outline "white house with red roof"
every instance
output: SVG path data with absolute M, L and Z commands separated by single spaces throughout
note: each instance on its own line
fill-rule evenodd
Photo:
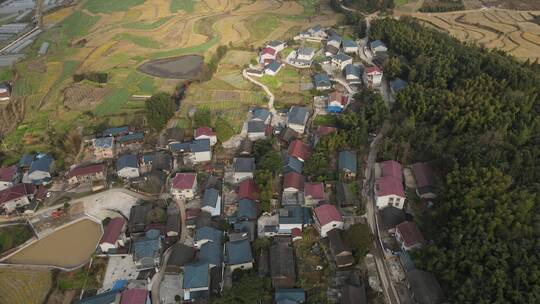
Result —
M 289 146 L 288 149 L 288 155 L 297 159 L 303 162 L 304 162 L 309 158 L 311 154 L 311 150 L 309 146 L 309 145 L 298 139 L 292 141 Z
M 95 165 L 81 166 L 72 168 L 67 174 L 68 183 L 71 185 L 87 182 L 102 181 L 106 179 L 107 173 L 107 167 L 103 164 L 93 164 Z
M 314 209 L 314 218 L 315 226 L 319 232 L 322 237 L 326 237 L 329 231 L 335 229 L 343 229 L 344 224 L 343 219 L 341 214 L 335 205 L 325 204 Z
M 381 177 L 378 178 L 375 185 L 376 203 L 377 208 L 384 208 L 389 206 L 393 206 L 400 209 L 403 209 L 405 201 L 405 192 L 403 186 L 402 167 L 400 163 L 396 161 L 390 160 L 388 161 L 380 162 L 381 173 Z
M 259 56 L 259 62 L 262 64 L 266 64 L 273 60 L 276 60 L 278 52 L 274 49 L 269 47 L 264 47 L 266 48 L 263 48 Z
M 383 73 L 382 69 L 376 66 L 372 66 L 370 67 L 365 67 L 363 73 L 363 80 L 365 85 L 369 87 L 377 87 L 381 85 Z
M 193 199 L 197 190 L 197 173 L 177 173 L 172 180 L 171 189 L 171 195 L 177 199 Z
M 410 221 L 406 221 L 396 226 L 395 230 L 396 236 L 397 241 L 400 243 L 403 250 L 408 251 L 421 247 L 425 243 L 425 239 L 415 223 Z
M 331 93 L 330 92 L 328 101 L 327 110 L 332 113 L 338 113 L 342 112 L 345 107 L 348 103 L 349 98 L 342 93 L 342 92 L 335 91 Z
M 195 130 L 194 135 L 194 139 L 196 140 L 205 139 L 209 139 L 210 141 L 210 146 L 214 146 L 217 142 L 217 134 L 209 127 L 200 127 L 196 129 Z
M 312 183 L 305 183 L 304 186 L 304 201 L 306 206 L 311 206 L 316 205 L 321 202 L 325 200 L 324 184 L 321 182 L 314 182 L 316 183 L 310 182 Z
M 20 175 L 18 171 L 17 166 L 13 165 L 15 166 L 0 168 L 0 190 L 2 190 L 10 187 L 14 185 L 19 182 L 20 178 Z
M 117 217 L 110 220 L 108 224 L 105 227 L 103 235 L 99 245 L 102 252 L 105 253 L 109 252 L 110 249 L 116 249 L 121 246 L 125 246 L 124 245 L 125 238 L 122 236 L 126 222 L 123 217 Z
M 299 192 L 304 190 L 304 177 L 300 174 L 296 172 L 292 171 L 293 172 L 286 173 L 283 178 L 283 192 L 286 193 L 294 193 Z
M 259 189 L 257 185 L 253 179 L 251 178 L 250 178 L 242 180 L 239 184 L 239 188 L 237 200 L 247 199 L 255 201 L 257 201 L 259 197 Z
M 15 211 L 16 208 L 23 207 L 29 205 L 32 201 L 36 192 L 36 188 L 33 184 L 25 183 L 21 183 L 14 186 L 5 189 L 0 191 L 0 207 L 5 213 L 9 214 Z

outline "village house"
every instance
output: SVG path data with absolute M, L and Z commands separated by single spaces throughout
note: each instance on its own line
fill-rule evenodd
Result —
M 294 130 L 288 127 L 286 127 L 286 128 L 280 131 L 280 139 L 285 143 L 283 144 L 287 144 L 300 137 L 298 133 Z
M 134 288 L 130 289 L 127 289 L 123 291 L 122 291 L 120 304 L 145 304 L 149 303 L 150 299 L 148 290 L 140 288 Z
M 290 172 L 288 173 L 283 175 L 283 191 L 284 193 L 289 192 L 289 193 L 303 191 L 304 189 L 304 178 L 301 174 L 294 172 Z
M 68 183 L 71 185 L 87 183 L 92 183 L 98 181 L 105 181 L 107 176 L 107 166 L 103 164 L 94 164 L 96 165 L 91 165 L 75 167 L 70 170 L 67 174 L 66 178 L 68 179 Z
M 363 81 L 366 86 L 371 87 L 377 87 L 381 85 L 382 80 L 383 72 L 379 67 L 375 66 L 370 66 L 372 67 L 365 67 L 363 73 Z
M 304 65 L 310 65 L 313 60 L 315 56 L 315 49 L 311 48 L 302 47 L 297 50 L 296 54 L 295 63 L 304 63 Z
M 290 237 L 275 237 L 269 251 L 270 276 L 272 280 L 272 284 L 274 288 L 293 288 L 296 282 L 295 264 L 295 259 Z
M 210 146 L 214 146 L 217 142 L 217 134 L 209 127 L 200 127 L 194 130 L 194 139 L 197 140 L 201 140 L 206 139 L 210 141 Z
M 184 267 L 184 271 L 182 287 L 184 295 L 183 299 L 186 301 L 191 301 L 195 299 L 200 293 L 206 294 L 206 299 L 209 293 L 210 287 L 210 267 L 209 263 L 199 261 L 187 264 Z
M 31 154 L 23 154 L 18 164 L 19 168 L 20 169 L 24 172 L 27 172 L 31 165 L 35 157 L 35 155 Z
M 327 38 L 327 34 L 323 27 L 320 25 L 316 25 L 312 27 L 303 32 L 300 33 L 299 36 L 302 40 L 303 39 L 310 41 L 319 42 Z
M 253 173 L 255 169 L 255 162 L 254 158 L 234 158 L 233 161 L 233 167 L 234 171 L 233 175 L 236 182 L 239 182 L 245 179 L 252 178 L 253 178 Z
M 253 179 L 252 178 L 248 178 L 243 180 L 239 183 L 239 189 L 237 198 L 238 200 L 247 199 L 255 201 L 258 200 L 259 196 L 259 190 L 257 185 Z
M 344 53 L 338 53 L 337 55 L 333 56 L 331 61 L 333 65 L 340 69 L 341 72 L 342 70 L 348 65 L 353 63 L 353 58 L 348 55 Z
M 291 156 L 286 156 L 284 162 L 282 173 L 286 174 L 290 172 L 295 172 L 299 174 L 302 174 L 303 166 L 303 162 L 296 158 Z
M 11 86 L 6 82 L 0 82 L 0 102 L 4 101 L 8 101 L 10 100 L 11 92 Z
M 103 131 L 102 134 L 103 137 L 116 137 L 125 135 L 129 134 L 130 131 L 128 126 L 120 126 L 122 127 L 118 127 L 108 128 Z
M 249 239 L 245 238 L 240 240 L 230 241 L 226 243 L 225 247 L 226 255 L 225 263 L 229 268 L 231 272 L 237 269 L 246 270 L 252 269 L 254 260 Z
M 391 93 L 394 95 L 395 95 L 405 88 L 407 86 L 407 82 L 399 78 L 397 78 L 389 82 L 389 84 Z
M 196 164 L 211 161 L 212 157 L 212 152 L 209 139 L 200 139 L 192 141 L 189 145 L 189 153 L 185 156 L 187 161 Z
M 22 208 L 27 206 L 31 204 L 37 191 L 36 187 L 32 184 L 26 183 L 20 183 L 13 186 L 0 191 L 0 207 L 3 213 L 10 214 L 14 212 L 18 208 Z
M 328 75 L 320 73 L 318 73 L 313 76 L 314 88 L 317 90 L 322 91 L 329 90 L 332 88 L 332 84 Z
M 154 171 L 160 171 L 164 172 L 168 175 L 173 169 L 173 161 L 172 157 L 168 152 L 164 151 L 158 151 L 153 154 L 153 159 L 151 165 L 151 169 Z
M 194 260 L 196 251 L 194 247 L 191 247 L 181 243 L 182 242 L 176 242 L 173 246 L 170 254 L 165 269 L 165 274 L 171 274 L 178 275 L 186 264 L 192 263 Z
M 301 304 L 306 302 L 305 290 L 298 288 L 293 288 L 291 289 L 277 289 L 276 288 L 274 297 L 277 304 Z
M 296 158 L 302 162 L 304 162 L 309 158 L 311 154 L 311 151 L 310 146 L 298 139 L 291 142 L 288 148 L 288 155 L 292 157 Z
M 280 52 L 286 48 L 287 46 L 286 42 L 278 40 L 275 40 L 268 42 L 266 46 L 267 48 L 271 48 L 275 50 L 276 52 Z
M 402 171 L 401 164 L 395 161 L 389 160 L 391 161 L 385 161 L 380 163 L 381 171 L 382 172 L 381 176 L 377 179 L 375 187 L 376 197 L 376 204 L 377 208 L 384 208 L 388 206 L 394 206 L 400 209 L 403 208 L 405 201 L 405 193 L 403 188 Z
M 167 148 L 168 145 L 172 143 L 180 143 L 184 141 L 184 130 L 179 128 L 173 127 L 174 128 L 170 128 L 166 129 L 162 136 L 160 138 L 160 147 L 164 149 Z
M 435 179 L 434 174 L 432 168 L 429 164 L 421 162 L 416 163 L 412 164 L 411 169 L 416 182 L 416 192 L 419 197 L 423 199 L 432 199 L 436 198 L 435 187 Z
M 97 138 L 93 140 L 94 157 L 99 160 L 104 159 L 109 159 L 114 158 L 114 138 L 112 137 L 100 137 L 102 138 Z
M 358 51 L 358 44 L 354 41 L 350 39 L 344 39 L 342 42 L 342 47 L 344 52 L 350 54 L 356 54 Z
M 245 72 L 248 76 L 252 76 L 257 77 L 259 78 L 264 76 L 265 75 L 265 71 L 263 69 L 259 68 L 248 68 L 244 70 L 246 71 Z
M 247 124 L 247 133 L 249 140 L 254 141 L 261 139 L 265 139 L 266 138 L 266 134 L 267 126 L 263 121 L 257 120 L 249 120 Z
M 54 160 L 51 155 L 45 154 L 38 154 L 33 161 L 29 169 L 27 177 L 32 183 L 39 185 L 43 184 L 47 184 L 51 182 L 51 173 L 53 166 Z
M 122 178 L 129 179 L 137 178 L 140 176 L 139 171 L 139 162 L 137 156 L 130 154 L 124 154 L 117 159 L 117 165 L 116 167 L 117 171 L 117 175 Z
M 134 238 L 132 246 L 133 255 L 132 256 L 136 267 L 140 270 L 153 268 L 158 266 L 160 262 L 161 248 L 160 231 L 155 229 L 151 229 L 146 232 L 144 236 Z
M 178 236 L 181 228 L 180 225 L 180 215 L 178 214 L 170 214 L 167 216 L 166 225 L 166 236 L 169 237 L 173 238 Z
M 146 227 L 146 218 L 148 214 L 152 209 L 152 206 L 147 204 L 143 205 L 136 205 L 131 208 L 128 223 L 128 230 L 131 234 L 135 233 L 139 233 L 144 231 Z
M 0 168 L 0 190 L 2 190 L 11 187 L 16 184 L 20 181 L 20 175 L 17 166 L 14 165 L 9 167 Z
M 282 63 L 276 60 L 271 60 L 265 67 L 265 73 L 266 75 L 275 76 L 278 74 L 283 65 Z
M 363 71 L 362 67 L 357 65 L 352 64 L 348 64 L 350 65 L 345 66 L 345 77 L 348 83 L 352 85 L 357 85 L 362 83 Z
M 355 178 L 357 174 L 357 155 L 355 151 L 351 151 L 347 150 L 345 151 L 340 151 L 338 157 L 338 167 L 339 171 L 345 175 L 345 177 L 350 178 Z
M 307 206 L 314 206 L 325 200 L 324 184 L 321 182 L 312 182 L 310 183 L 305 183 L 304 188 L 304 204 Z
M 397 225 L 395 228 L 395 233 L 397 241 L 401 244 L 402 250 L 407 251 L 413 250 L 422 246 L 426 242 L 423 236 L 415 223 L 410 221 L 406 221 Z
M 205 226 L 196 230 L 195 233 L 194 243 L 195 247 L 200 249 L 205 244 L 211 242 L 217 243 L 221 244 L 223 235 L 222 231 L 209 226 Z
M 298 229 L 302 231 L 305 226 L 311 223 L 310 214 L 309 209 L 304 207 L 298 206 L 286 206 L 278 210 L 278 225 L 276 233 L 281 234 L 290 235 L 293 229 Z
M 272 118 L 271 114 L 269 110 L 264 108 L 254 108 L 252 111 L 252 116 L 251 120 L 254 121 L 261 121 L 265 124 L 270 124 Z
M 217 190 L 213 188 L 210 188 L 205 190 L 201 210 L 207 212 L 213 216 L 220 216 L 221 214 L 221 197 L 218 190 Z
M 354 263 L 354 260 L 351 249 L 346 246 L 342 239 L 341 234 L 339 229 L 333 229 L 329 231 L 328 230 L 327 234 L 330 250 L 333 258 L 338 268 L 349 267 Z
M 395 234 L 395 227 L 402 223 L 406 221 L 406 215 L 403 209 L 400 209 L 393 206 L 388 207 L 384 208 L 379 211 L 379 219 L 378 223 L 380 231 L 391 234 Z
M 267 47 L 265 48 L 263 48 L 259 56 L 260 59 L 259 62 L 260 63 L 265 65 L 269 63 L 270 61 L 278 59 L 277 58 L 277 53 L 278 53 L 275 49 Z
M 336 91 L 335 91 L 331 93 L 330 92 L 328 100 L 327 111 L 331 113 L 341 113 L 345 107 L 348 103 L 348 96 L 345 96 L 342 92 Z
M 239 146 L 237 151 L 237 155 L 241 157 L 248 157 L 251 155 L 253 148 L 253 142 L 251 142 L 248 138 L 244 138 Z
M 336 184 L 336 197 L 339 207 L 348 207 L 356 205 L 359 202 L 358 197 L 358 185 L 356 180 L 348 183 L 341 181 Z
M 122 235 L 126 224 L 126 222 L 123 217 L 116 217 L 111 219 L 104 229 L 104 232 L 99 245 L 101 252 L 108 253 L 112 249 L 116 249 L 119 247 L 124 246 L 125 239 Z
M 116 139 L 118 153 L 133 152 L 131 151 L 135 152 L 141 150 L 143 146 L 144 140 L 144 133 L 140 132 L 136 133 L 131 133 L 126 135 L 120 136 Z
M 185 199 L 189 200 L 194 198 L 197 191 L 197 173 L 176 173 L 175 177 L 172 180 L 171 190 L 171 194 L 174 198 L 179 199 Z
M 334 47 L 338 49 L 342 48 L 341 47 L 342 39 L 340 36 L 334 35 L 330 37 L 329 37 L 327 41 L 327 45 L 333 46 Z
M 240 200 L 239 199 L 238 205 L 238 209 L 237 209 L 235 221 L 237 222 L 240 221 L 253 221 L 257 219 L 257 209 L 256 204 L 253 200 L 244 198 Z
M 121 297 L 121 290 L 113 290 L 106 292 L 102 293 L 92 296 L 88 296 L 79 300 L 78 304 L 101 304 L 120 303 Z
M 290 110 L 287 115 L 287 126 L 295 131 L 300 134 L 303 134 L 305 131 L 306 124 L 309 118 L 309 110 L 305 107 L 293 106 Z
M 381 41 L 379 40 L 375 40 L 370 42 L 370 49 L 373 54 L 375 54 L 378 52 L 387 52 L 387 48 L 385 44 Z
M 338 209 L 333 205 L 329 204 L 325 204 L 318 207 L 314 208 L 314 220 L 315 226 L 323 238 L 327 236 L 328 231 L 335 229 L 343 229 L 344 222 L 343 221 L 342 216 Z

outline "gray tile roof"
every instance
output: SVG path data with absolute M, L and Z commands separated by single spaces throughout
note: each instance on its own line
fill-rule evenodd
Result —
M 132 154 L 125 154 L 121 156 L 120 156 L 117 161 L 117 171 L 118 171 L 125 168 L 138 168 L 138 157 Z
M 195 263 L 191 263 L 186 265 L 184 269 L 184 273 L 183 288 L 186 289 L 192 289 L 205 287 L 209 287 L 210 283 L 209 264 L 205 262 L 197 262 Z
M 342 44 L 344 48 L 347 47 L 356 47 L 358 46 L 356 42 L 352 40 L 348 39 L 344 39 L 346 40 L 343 40 Z
M 335 57 L 335 59 L 341 62 L 348 61 L 346 60 L 351 60 L 352 58 L 352 57 L 344 53 L 338 53 Z
M 266 67 L 266 69 L 268 69 L 274 72 L 277 72 L 280 68 L 282 64 L 279 62 L 275 60 L 272 60 Z
M 362 68 L 358 66 L 351 64 L 347 64 L 349 65 L 345 66 L 345 75 L 352 75 L 356 76 L 360 78 L 360 77 L 362 73 Z
M 328 75 L 320 73 L 318 73 L 313 76 L 315 86 L 318 87 L 331 86 L 331 82 L 329 77 L 328 76 Z
M 105 136 L 116 136 L 122 134 L 128 133 L 129 131 L 129 127 L 127 126 L 123 126 L 121 127 L 109 128 L 103 131 L 102 134 Z
M 293 171 L 298 173 L 301 174 L 303 169 L 303 163 L 299 160 L 296 158 L 290 156 L 286 156 L 284 163 L 283 174 L 285 174 Z
M 203 261 L 212 264 L 216 266 L 221 266 L 223 261 L 222 254 L 222 248 L 221 243 L 210 242 L 206 242 L 208 243 L 203 244 L 200 249 L 198 259 L 199 257 L 199 261 Z
M 212 227 L 206 226 L 200 228 L 196 230 L 195 235 L 195 242 L 197 242 L 203 240 L 210 240 L 213 242 L 218 242 L 221 244 L 223 233 L 222 231 L 214 228 Z
M 236 172 L 253 172 L 255 169 L 255 162 L 254 158 L 234 158 L 233 163 L 235 173 Z
M 310 56 L 314 54 L 315 50 L 312 48 L 305 48 L 303 47 L 298 49 L 297 54 L 298 55 Z
M 139 261 L 144 259 L 149 258 L 153 259 L 159 257 L 160 253 L 160 241 L 159 237 L 160 233 L 159 230 L 151 229 L 146 232 L 145 236 L 140 238 L 136 238 L 133 243 L 133 256 L 134 260 Z M 153 266 L 152 264 L 148 266 Z
M 279 224 L 306 224 L 310 222 L 310 216 L 311 212 L 307 208 L 299 206 L 287 206 L 287 207 L 279 209 Z
M 397 93 L 398 92 L 405 88 L 407 86 L 407 82 L 399 78 L 393 79 L 395 80 L 390 81 L 390 86 L 393 91 Z
M 203 207 L 208 206 L 215 208 L 216 207 L 219 196 L 219 191 L 215 189 L 211 188 L 210 189 L 206 189 L 204 194 L 203 201 Z
M 353 173 L 357 173 L 357 157 L 356 152 L 352 151 L 341 151 L 339 153 L 338 166 L 340 171 L 343 170 L 347 170 Z
M 305 125 L 309 117 L 309 112 L 307 108 L 303 107 L 293 106 L 290 110 L 287 117 L 288 119 L 288 123 L 291 124 Z
M 255 202 L 249 199 L 240 199 L 237 213 L 237 217 L 241 219 L 243 218 L 250 219 L 256 219 L 257 217 L 257 210 Z
M 107 149 L 112 148 L 114 139 L 112 138 L 114 137 L 102 137 L 100 138 L 96 138 L 94 141 L 94 146 L 97 147 L 104 149 Z
M 378 40 L 375 40 L 371 42 L 370 45 L 371 48 L 375 48 L 381 46 L 387 47 L 386 46 L 382 41 Z
M 190 145 L 191 152 L 195 152 L 193 153 L 199 152 L 203 152 L 210 151 L 210 140 L 208 139 L 200 139 L 198 140 L 194 140 Z
M 248 122 L 248 133 L 264 133 L 266 129 L 266 126 L 263 121 L 257 120 L 252 120 Z
M 134 133 L 122 136 L 117 139 L 119 141 L 117 142 L 123 143 L 135 141 L 140 141 L 144 140 L 144 133 L 138 132 L 140 133 Z
M 47 154 L 42 154 L 44 155 L 39 155 L 35 158 L 30 167 L 29 172 L 31 173 L 37 171 L 50 172 L 51 166 L 54 161 L 52 157 L 53 156 L 51 156 Z
M 250 242 L 248 238 L 243 240 L 235 241 L 231 241 L 226 244 L 227 260 L 227 264 L 234 265 L 246 263 L 253 261 L 253 257 Z
M 270 115 L 270 111 L 268 109 L 262 108 L 256 108 L 252 110 L 253 117 L 254 119 L 258 119 L 264 121 L 266 121 Z

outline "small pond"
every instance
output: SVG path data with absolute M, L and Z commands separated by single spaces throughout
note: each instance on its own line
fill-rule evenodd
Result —
M 149 75 L 162 78 L 194 80 L 200 77 L 203 70 L 204 62 L 204 57 L 199 55 L 186 55 L 177 57 L 158 59 L 146 62 L 139 66 L 138 70 Z

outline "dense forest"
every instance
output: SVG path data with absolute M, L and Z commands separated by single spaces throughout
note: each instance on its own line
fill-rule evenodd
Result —
M 343 4 L 348 7 L 358 9 L 370 13 L 377 11 L 383 11 L 394 8 L 394 0 L 343 0 Z
M 393 59 L 400 62 L 394 65 L 393 73 L 409 82 L 409 86 L 398 94 L 392 116 L 393 126 L 385 140 L 381 157 L 398 159 L 407 165 L 416 160 L 433 162 L 441 177 L 438 189 L 439 196 L 428 218 L 422 220 L 422 228 L 433 241 L 416 255 L 415 259 L 419 267 L 435 273 L 443 286 L 450 303 L 540 303 L 540 185 L 540 79 L 538 65 L 519 62 L 504 53 L 463 44 L 445 34 L 423 27 L 411 19 L 394 20 L 389 18 L 375 21 L 371 30 L 372 38 L 386 41 Z

